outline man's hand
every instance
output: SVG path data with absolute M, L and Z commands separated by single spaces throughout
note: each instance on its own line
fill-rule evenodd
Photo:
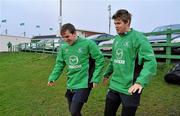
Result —
M 47 85 L 48 86 L 55 86 L 55 83 L 51 81 L 52 82 L 48 82 Z
M 142 84 L 136 83 L 134 85 L 129 88 L 128 92 L 131 94 L 135 93 L 138 89 L 138 91 L 139 95 L 141 92 L 143 87 L 140 85 Z
M 105 77 L 103 79 L 103 83 L 105 86 L 108 82 L 108 79 L 109 78 Z

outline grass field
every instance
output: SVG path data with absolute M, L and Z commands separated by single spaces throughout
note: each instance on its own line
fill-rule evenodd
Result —
M 54 65 L 55 61 L 55 56 L 49 54 L 27 53 L 0 53 L 0 107 L 0 116 L 70 116 L 67 106 L 66 101 L 64 94 L 66 90 L 65 77 L 65 73 L 63 73 L 59 80 L 56 83 L 56 87 L 46 87 L 47 79 Z M 176 85 L 168 84 L 164 82 L 163 77 L 168 70 L 173 66 L 171 65 L 158 64 L 158 70 L 157 75 L 153 78 L 151 82 L 144 90 L 141 101 L 141 105 L 138 109 L 137 116 L 180 116 L 180 86 Z M 107 87 L 101 84 L 97 88 L 92 91 L 87 104 L 83 108 L 82 112 L 83 116 L 103 116 L 104 104 Z M 117 115 L 119 116 L 121 108 L 119 110 Z

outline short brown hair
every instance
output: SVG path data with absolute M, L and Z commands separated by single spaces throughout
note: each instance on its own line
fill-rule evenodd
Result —
M 117 11 L 112 17 L 113 20 L 114 18 L 114 20 L 119 18 L 120 19 L 125 23 L 127 23 L 129 20 L 129 25 L 131 22 L 131 16 L 132 16 L 128 11 L 124 9 L 121 9 Z
M 61 28 L 61 35 L 67 31 L 67 30 L 72 34 L 74 34 L 76 30 L 74 26 L 75 25 L 70 24 L 72 23 L 66 23 L 68 24 L 64 24 Z

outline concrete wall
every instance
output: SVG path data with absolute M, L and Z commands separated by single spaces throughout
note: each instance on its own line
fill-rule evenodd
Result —
M 8 42 L 11 42 L 13 46 L 14 45 L 17 45 L 21 43 L 29 43 L 31 39 L 32 38 L 24 37 L 14 36 L 4 35 L 0 35 L 0 52 L 4 52 L 8 51 L 8 47 L 7 46 Z

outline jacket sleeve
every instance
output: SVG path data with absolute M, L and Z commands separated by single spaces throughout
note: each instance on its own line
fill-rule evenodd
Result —
M 65 67 L 65 63 L 63 59 L 63 53 L 62 46 L 59 50 L 56 60 L 56 63 L 52 72 L 49 77 L 48 81 L 56 81 L 58 79 L 62 72 L 64 67 Z
M 112 61 L 113 63 L 112 59 L 113 61 L 112 57 L 105 72 L 103 75 L 104 78 L 109 78 L 109 77 L 113 72 L 113 65 Z
M 114 43 L 113 41 L 112 50 L 112 54 L 111 59 L 105 72 L 103 75 L 104 78 L 109 78 L 110 76 L 113 72 L 113 56 L 114 58 L 113 53 L 114 47 Z
M 92 78 L 90 82 L 95 83 L 99 83 L 100 79 L 101 79 L 100 74 L 104 65 L 104 58 L 101 51 L 99 49 L 95 42 L 94 42 L 90 40 L 89 42 L 90 42 L 89 46 L 89 50 L 92 58 L 95 59 L 95 70 L 94 70 Z
M 143 87 L 148 84 L 151 77 L 156 74 L 157 66 L 157 64 L 153 50 L 151 45 L 145 36 L 141 38 L 139 38 L 139 42 L 138 57 L 138 64 L 141 65 L 142 63 L 143 67 L 138 78 L 137 77 L 136 83 L 140 83 L 142 86 Z

